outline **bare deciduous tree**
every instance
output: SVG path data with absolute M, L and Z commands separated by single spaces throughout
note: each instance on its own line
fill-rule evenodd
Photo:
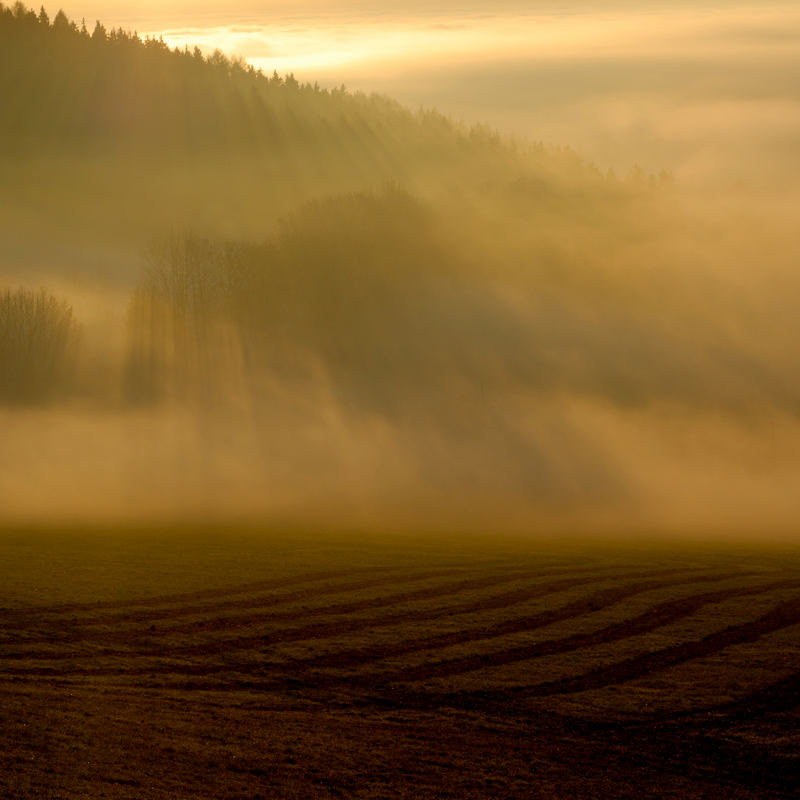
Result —
M 0 403 L 36 403 L 54 399 L 67 391 L 72 377 L 77 344 L 80 330 L 69 305 L 51 295 L 44 289 L 35 290 L 20 288 L 15 290 L 7 289 L 0 291 Z

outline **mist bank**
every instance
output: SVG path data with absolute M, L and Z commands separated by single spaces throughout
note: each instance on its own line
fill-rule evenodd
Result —
M 703 192 L 666 174 L 608 173 L 569 150 L 504 139 L 488 128 L 464 126 L 436 112 L 411 112 L 391 100 L 264 75 L 219 54 L 209 58 L 105 29 L 95 34 L 20 10 L 0 16 L 18 80 L 6 78 L 15 121 L 2 127 L 0 250 L 0 520 L 4 522 L 250 520 L 323 528 L 579 531 L 589 533 L 659 531 L 792 534 L 797 524 L 800 387 L 795 379 L 800 333 L 796 310 L 800 248 L 782 188 Z
M 214 524 L 227 528 L 255 524 L 290 530 L 398 532 L 429 531 L 654 537 L 677 536 L 704 539 L 796 539 L 796 510 L 798 429 L 795 420 L 774 417 L 763 429 L 744 428 L 713 417 L 697 416 L 691 421 L 664 408 L 631 415 L 609 406 L 576 403 L 538 404 L 530 401 L 525 410 L 537 418 L 529 423 L 525 461 L 498 442 L 495 422 L 478 418 L 457 441 L 442 434 L 335 416 L 328 410 L 299 424 L 296 413 L 252 426 L 246 418 L 202 418 L 177 412 L 108 414 L 62 411 L 0 414 L 0 423 L 10 431 L 3 452 L 3 526 L 19 525 Z
M 674 187 L 609 183 L 599 205 L 580 201 L 580 195 L 547 199 L 529 186 L 448 206 L 420 199 L 400 187 L 325 197 L 301 205 L 262 240 L 224 239 L 183 231 L 152 240 L 140 260 L 138 282 L 115 326 L 95 319 L 89 336 L 84 329 L 73 378 L 60 395 L 4 409 L 3 516 L 6 521 L 243 520 L 328 528 L 566 531 L 607 534 L 643 531 L 791 535 L 796 525 L 800 397 L 793 376 L 799 332 L 791 301 L 797 290 L 792 250 L 771 254 L 780 223 L 721 215 L 690 213 Z

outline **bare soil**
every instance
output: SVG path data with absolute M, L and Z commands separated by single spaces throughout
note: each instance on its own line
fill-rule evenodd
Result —
M 5 531 L 0 533 L 0 796 L 11 798 L 321 798 L 794 798 L 800 785 L 800 550 L 756 545 L 612 544 L 502 537 L 322 535 L 237 530 Z

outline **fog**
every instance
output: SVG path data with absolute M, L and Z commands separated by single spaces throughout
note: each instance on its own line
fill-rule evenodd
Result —
M 350 50 L 368 42 L 381 57 L 308 62 L 296 80 L 259 76 L 245 64 L 102 34 L 99 38 L 30 20 L 30 41 L 10 14 L 4 17 L 5 108 L 0 196 L 0 518 L 4 523 L 135 520 L 250 520 L 324 528 L 562 531 L 785 536 L 795 530 L 800 486 L 800 385 L 796 380 L 800 327 L 795 310 L 800 252 L 792 210 L 800 188 L 796 139 L 800 104 L 787 67 L 797 13 L 776 5 L 756 14 L 733 2 L 697 14 L 688 3 L 645 15 L 620 4 L 553 17 L 531 60 L 527 33 L 508 26 L 531 4 L 505 4 L 477 26 L 482 3 L 404 15 L 399 25 L 433 36 L 412 58 L 382 47 L 395 19 L 355 4 L 346 26 L 327 5 Z M 164 34 L 169 45 L 193 35 L 211 53 L 216 40 L 235 56 L 242 40 L 218 38 L 225 24 Z M 412 110 L 381 96 L 327 89 L 346 75 L 352 87 L 390 91 Z M 240 53 L 272 74 L 268 56 Z M 289 53 L 306 27 L 278 42 Z M 485 118 L 506 133 L 467 124 Z M 421 102 L 455 115 L 413 110 Z M 279 71 L 293 67 L 274 47 Z M 263 34 L 248 31 L 255 54 Z

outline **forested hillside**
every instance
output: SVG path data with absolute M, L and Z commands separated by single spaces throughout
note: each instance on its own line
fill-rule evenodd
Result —
M 241 155 L 268 154 L 276 156 L 290 150 L 324 146 L 344 158 L 369 157 L 370 150 L 391 151 L 389 136 L 413 149 L 437 144 L 437 125 L 420 125 L 414 116 L 385 98 L 354 96 L 341 89 L 330 91 L 298 83 L 293 76 L 264 76 L 242 61 L 228 59 L 219 51 L 206 58 L 199 50 L 171 51 L 161 40 L 145 39 L 121 29 L 108 31 L 99 21 L 91 31 L 70 21 L 61 10 L 51 22 L 43 8 L 38 14 L 17 3 L 13 9 L 0 6 L 0 77 L 6 116 L 1 133 L 4 152 L 26 153 L 147 155 L 157 158 L 225 152 Z M 451 127 L 440 117 L 441 129 Z
M 459 192 L 479 185 L 508 183 L 528 174 L 582 180 L 593 171 L 573 155 L 549 153 L 526 146 L 524 154 L 486 128 L 460 126 L 432 110 L 413 112 L 386 98 L 298 83 L 293 76 L 265 75 L 219 51 L 205 58 L 198 49 L 173 52 L 162 42 L 119 30 L 107 30 L 98 21 L 91 32 L 59 12 L 51 21 L 43 10 L 37 14 L 18 3 L 13 9 L 0 6 L 0 91 L 4 104 L 0 138 L 0 163 L 6 178 L 1 194 L 22 213 L 60 228 L 93 229 L 95 238 L 142 237 L 171 225 L 198 226 L 228 233 L 264 234 L 273 217 L 319 194 L 373 187 L 397 179 L 419 190 Z

